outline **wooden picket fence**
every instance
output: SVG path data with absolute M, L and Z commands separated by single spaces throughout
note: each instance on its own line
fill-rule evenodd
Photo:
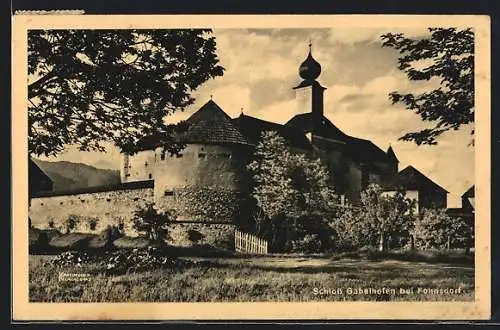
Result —
M 265 240 L 258 237 L 254 235 L 242 232 L 238 230 L 235 230 L 235 248 L 236 252 L 244 253 L 261 254 L 267 254 L 268 250 L 268 242 Z

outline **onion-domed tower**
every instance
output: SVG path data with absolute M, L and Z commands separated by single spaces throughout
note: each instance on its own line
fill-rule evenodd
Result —
M 316 80 L 321 73 L 321 65 L 316 61 L 312 55 L 312 44 L 309 42 L 309 52 L 307 58 L 299 65 L 299 75 L 302 79 L 301 83 L 297 86 L 293 88 L 295 90 L 297 105 L 296 114 L 303 114 L 312 113 L 315 122 L 320 122 L 323 117 L 323 93 L 326 88 L 322 86 Z

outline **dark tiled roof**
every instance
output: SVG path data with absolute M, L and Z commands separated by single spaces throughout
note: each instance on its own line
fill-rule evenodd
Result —
M 346 150 L 354 161 L 359 163 L 363 163 L 368 166 L 374 162 L 388 162 L 392 160 L 386 153 L 370 141 L 350 136 L 344 133 L 329 120 L 326 117 L 322 116 L 319 127 L 314 130 L 316 135 L 344 142 L 346 145 Z M 300 129 L 305 132 L 309 132 L 313 131 L 313 113 L 304 113 L 295 116 L 286 123 L 286 126 L 288 126 Z
M 461 197 L 467 198 L 474 197 L 475 193 L 475 187 L 473 184 Z
M 343 141 L 347 136 L 338 128 L 325 117 L 323 115 L 320 123 L 320 127 L 317 128 L 315 134 L 325 137 L 339 140 Z M 288 121 L 285 125 L 291 127 L 301 130 L 305 132 L 312 132 L 314 127 L 313 122 L 313 113 L 305 113 L 303 114 L 298 114 Z
M 231 118 L 214 102 L 211 99 L 189 118 L 186 121 L 188 127 L 185 133 L 179 136 L 182 143 L 187 143 L 227 144 L 249 144 L 249 143 L 233 123 Z
M 369 164 L 374 162 L 378 162 L 385 163 L 390 161 L 387 154 L 372 142 L 368 140 L 348 136 L 346 140 L 347 147 L 347 151 L 351 156 L 354 160 L 360 163 Z
M 89 187 L 63 191 L 38 192 L 32 197 L 51 197 L 56 196 L 75 195 L 82 194 L 103 192 L 125 190 L 131 190 L 149 188 L 154 188 L 154 180 L 145 180 L 143 181 L 136 181 L 116 184 L 112 185 L 100 186 Z
M 390 190 L 400 188 L 415 190 L 419 190 L 423 187 L 431 185 L 447 193 L 449 192 L 430 179 L 412 166 L 408 166 L 397 173 L 395 177 L 391 183 L 384 186 L 385 190 Z
M 275 131 L 286 140 L 290 147 L 308 150 L 312 147 L 309 141 L 302 131 L 294 128 L 271 122 L 262 120 L 260 119 L 242 114 L 238 117 L 232 120 L 235 125 L 247 140 L 254 145 L 258 143 L 261 137 L 262 132 L 269 131 Z

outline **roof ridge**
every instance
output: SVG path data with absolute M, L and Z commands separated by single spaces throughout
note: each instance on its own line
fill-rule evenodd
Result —
M 398 174 L 406 170 L 410 170 L 412 169 L 418 174 L 422 176 L 426 179 L 430 181 L 448 193 L 450 192 L 446 190 L 446 189 L 437 183 L 433 180 L 427 175 L 423 173 L 418 169 L 412 165 L 409 165 L 399 172 L 398 173 Z

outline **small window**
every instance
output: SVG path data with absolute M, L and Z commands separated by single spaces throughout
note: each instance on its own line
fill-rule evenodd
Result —
M 109 198 L 106 199 L 107 202 L 111 202 L 111 199 Z
M 45 203 L 40 203 L 41 206 L 45 205 L 43 204 Z
M 160 159 L 163 160 L 165 160 L 165 153 L 161 153 Z
M 130 173 L 126 173 L 125 176 L 126 177 L 130 177 Z
M 81 202 L 84 203 L 85 201 L 86 200 L 82 199 Z
M 206 154 L 204 153 L 199 153 L 198 156 L 198 158 L 206 158 Z
M 146 161 L 144 165 L 145 165 L 146 168 L 148 165 L 148 163 Z
M 132 200 L 137 201 L 140 199 L 137 197 L 136 197 Z
M 152 179 L 152 174 L 149 174 L 148 177 L 150 179 Z
M 164 195 L 167 196 L 173 196 L 174 194 L 174 192 L 172 191 L 166 190 L 168 191 L 165 191 Z

